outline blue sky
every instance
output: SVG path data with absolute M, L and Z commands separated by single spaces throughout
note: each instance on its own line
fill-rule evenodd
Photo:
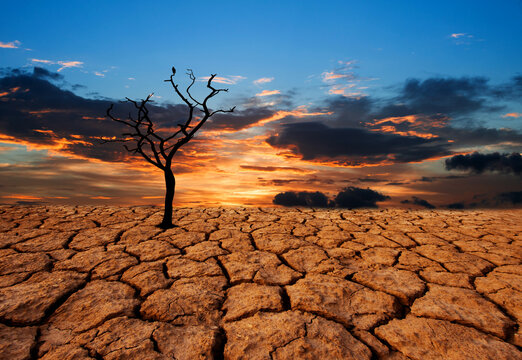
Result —
M 63 90 L 70 90 L 84 99 L 117 101 L 125 97 L 142 98 L 153 91 L 158 105 L 179 103 L 166 80 L 172 65 L 177 66 L 180 83 L 186 84 L 182 69 L 192 68 L 199 78 L 216 72 L 231 90 L 213 102 L 213 106 L 229 107 L 236 105 L 241 112 L 229 125 L 249 116 L 279 116 L 271 126 L 255 126 L 226 136 L 235 141 L 256 136 L 281 136 L 270 145 L 275 149 L 298 146 L 288 124 L 324 120 L 325 124 L 334 128 L 363 126 L 368 131 L 421 138 L 429 135 L 452 143 L 451 135 L 460 128 L 477 129 L 475 135 L 460 134 L 452 148 L 433 152 L 440 156 L 477 152 L 520 152 L 519 134 L 522 129 L 522 103 L 513 79 L 522 75 L 522 1 L 262 1 L 152 1 L 148 3 L 133 1 L 50 1 L 4 2 L 0 20 L 0 66 L 6 79 L 15 78 L 21 73 L 8 74 L 14 69 L 30 74 L 36 66 L 58 75 L 48 81 Z M 32 137 L 15 144 L 12 139 L 5 143 L 17 148 L 0 152 L 0 161 L 11 164 L 67 156 L 67 151 L 55 154 L 56 145 L 30 152 Z M 339 162 L 344 150 L 333 160 L 315 152 L 310 161 L 321 158 L 323 169 L 291 157 L 289 167 L 310 165 L 315 177 L 325 173 L 336 179 L 346 176 L 373 176 L 379 172 L 375 164 L 355 175 L 352 161 L 346 169 L 328 168 L 329 161 Z M 427 157 L 420 162 L 398 161 L 394 169 L 386 164 L 380 173 L 395 174 L 405 171 L 413 177 L 431 171 L 430 175 L 448 173 L 442 163 L 432 163 Z M 509 183 L 508 190 L 519 191 L 517 175 L 495 180 L 489 178 L 481 175 L 483 190 L 491 185 L 487 181 Z M 63 129 L 45 117 L 40 129 L 31 128 L 27 131 L 52 130 L 55 138 Z M 298 188 L 267 188 L 262 201 L 268 202 L 276 190 L 316 190 L 303 184 Z M 415 91 L 428 91 L 423 99 L 407 91 L 407 83 L 412 79 L 420 84 Z M 390 189 L 391 193 L 414 196 L 416 187 Z M 275 161 L 246 156 L 236 160 L 236 166 L 254 161 Z M 445 134 L 431 131 L 439 127 L 434 115 L 444 117 Z M 441 190 L 420 190 L 419 195 L 435 198 Z M 451 96 L 462 96 L 465 103 L 445 104 Z M 10 119 L 2 130 L 4 136 L 21 136 L 7 130 Z M 328 190 L 334 193 L 344 182 L 337 181 Z M 204 97 L 204 82 L 194 93 Z M 260 181 L 268 181 L 264 175 L 252 174 Z M 403 130 L 397 128 L 409 123 L 416 126 Z M 438 109 L 428 109 L 431 102 L 440 104 Z M 307 161 L 301 148 L 296 154 Z M 45 110 L 44 104 L 32 112 Z M 385 186 L 377 189 L 386 194 Z M 16 193 L 27 193 L 21 187 Z M 255 196 L 246 197 L 255 203 Z M 233 165 L 226 170 L 233 173 Z
M 82 61 L 85 74 L 69 69 L 67 76 L 69 82 L 78 82 L 103 96 L 120 97 L 125 95 L 142 96 L 143 91 L 154 91 L 168 95 L 168 89 L 160 83 L 173 63 L 180 68 L 192 67 L 199 75 L 214 72 L 224 75 L 239 75 L 247 78 L 235 90 L 249 91 L 252 79 L 275 76 L 275 85 L 284 90 L 309 85 L 308 79 L 334 67 L 337 61 L 357 60 L 357 75 L 377 79 L 369 85 L 376 88 L 395 84 L 409 77 L 485 75 L 495 82 L 505 81 L 520 69 L 522 54 L 520 19 L 522 5 L 521 1 L 433 1 L 265 1 L 261 2 L 243 1 L 154 1 L 147 4 L 135 1 L 33 1 L 3 3 L 0 28 L 3 42 L 20 41 L 22 47 L 33 51 L 2 51 L 2 65 L 15 67 L 31 64 L 31 58 L 59 61 Z M 108 70 L 103 79 L 92 74 Z M 466 34 L 459 38 L 451 38 L 451 34 Z

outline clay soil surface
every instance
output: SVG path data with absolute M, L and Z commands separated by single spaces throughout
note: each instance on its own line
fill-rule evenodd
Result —
M 522 234 L 522 210 L 427 211 L 252 208 L 177 208 L 174 215 L 176 227 L 165 231 L 155 226 L 161 221 L 162 209 L 153 207 L 128 207 L 5 206 L 0 206 L 0 359 L 189 359 L 522 359 Z

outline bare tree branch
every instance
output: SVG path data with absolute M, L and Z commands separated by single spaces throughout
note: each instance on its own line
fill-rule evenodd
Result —
M 172 66 L 172 75 L 164 82 L 170 82 L 176 94 L 188 106 L 188 113 L 185 121 L 177 124 L 178 130 L 165 137 L 157 133 L 152 120 L 149 115 L 147 105 L 154 94 L 150 94 L 139 102 L 126 97 L 125 103 L 130 103 L 136 111 L 135 117 L 130 112 L 126 121 L 113 115 L 113 104 L 107 109 L 106 115 L 109 119 L 127 126 L 131 130 L 122 134 L 123 138 L 101 138 L 101 143 L 122 142 L 125 149 L 132 154 L 139 154 L 148 162 L 164 171 L 166 185 L 165 208 L 164 218 L 161 226 L 165 228 L 172 226 L 172 202 L 174 195 L 174 189 L 175 179 L 171 169 L 173 157 L 179 148 L 190 141 L 207 120 L 217 113 L 230 113 L 234 111 L 235 106 L 227 110 L 221 109 L 211 111 L 208 106 L 208 101 L 221 92 L 227 92 L 229 89 L 220 89 L 213 87 L 212 82 L 217 74 L 211 74 L 207 82 L 206 86 L 210 91 L 203 101 L 199 101 L 192 95 L 191 90 L 196 81 L 196 77 L 191 69 L 186 70 L 190 81 L 184 95 L 180 90 L 174 79 L 177 70 Z M 200 117 L 195 117 L 194 110 L 200 111 L 204 114 Z M 133 148 L 126 145 L 130 142 L 134 143 Z
M 194 84 L 196 80 L 196 78 L 194 75 L 192 70 L 191 69 L 187 69 L 187 74 L 191 80 L 191 82 L 189 86 L 187 87 L 186 91 L 191 100 L 195 102 L 196 104 L 201 105 L 203 105 L 191 95 L 190 90 L 191 88 Z

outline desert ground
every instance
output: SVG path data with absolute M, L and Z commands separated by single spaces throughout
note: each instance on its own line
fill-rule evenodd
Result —
M 161 221 L 161 207 L 25 206 L 1 205 L 0 210 L 0 359 L 27 359 L 347 359 L 522 359 L 522 210 L 433 211 L 429 210 L 360 210 L 285 208 L 175 208 L 173 229 L 163 230 L 155 226 Z

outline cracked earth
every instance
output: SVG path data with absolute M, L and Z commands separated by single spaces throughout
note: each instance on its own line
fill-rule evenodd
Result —
M 154 226 L 161 221 L 162 208 L 148 207 L 0 206 L 0 359 L 180 359 L 522 359 L 522 262 L 522 210 L 439 211 L 246 208 L 176 208 L 173 229 L 162 230 Z

